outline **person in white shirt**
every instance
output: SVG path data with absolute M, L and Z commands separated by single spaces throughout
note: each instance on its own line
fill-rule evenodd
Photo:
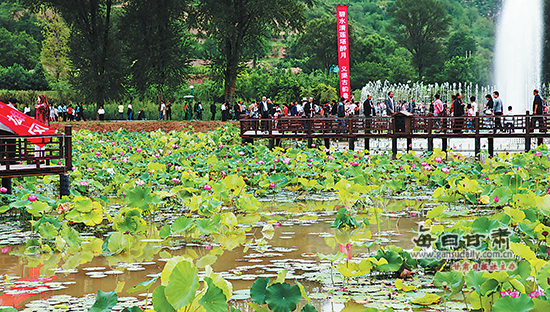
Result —
M 474 110 L 474 117 L 479 111 L 481 115 L 482 109 L 483 111 L 482 103 L 476 103 L 476 98 L 475 96 L 471 96 L 470 99 L 471 104 Z
M 50 111 L 50 121 L 53 122 L 57 121 L 57 117 L 58 113 L 57 108 L 54 106 L 53 105 Z
M 104 121 L 105 111 L 103 107 L 104 106 L 100 106 L 100 108 L 98 110 L 98 116 L 100 121 Z
M 127 109 L 128 109 L 127 114 L 127 120 L 133 120 L 133 108 L 132 103 L 129 103 Z
M 514 132 L 514 115 L 512 106 L 508 106 L 508 110 L 506 114 L 505 121 L 505 127 L 506 131 L 510 132 L 510 133 Z
M 164 102 L 162 100 L 160 108 L 160 120 L 165 120 L 166 118 L 166 106 Z

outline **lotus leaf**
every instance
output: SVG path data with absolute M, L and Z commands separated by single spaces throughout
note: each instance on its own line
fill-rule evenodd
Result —
M 115 291 L 108 292 L 104 292 L 100 290 L 99 289 L 96 296 L 96 300 L 92 307 L 89 310 L 89 312 L 109 312 L 118 302 L 118 296 Z
M 215 285 L 210 277 L 205 277 L 205 281 L 208 287 L 206 293 L 202 297 L 198 303 L 203 306 L 207 312 L 223 312 L 227 311 L 228 307 L 227 298 L 223 292 L 221 288 L 220 288 Z
M 250 295 L 252 300 L 257 304 L 261 305 L 266 303 L 265 299 L 266 291 L 267 286 L 271 279 L 267 278 L 261 278 L 263 279 L 259 279 L 254 282 L 250 289 Z
M 515 298 L 510 296 L 506 296 L 499 299 L 494 303 L 492 311 L 495 312 L 506 312 L 510 311 L 519 312 L 527 312 L 534 308 L 534 302 L 528 295 L 522 294 L 520 296 Z
M 170 276 L 170 281 L 166 287 L 165 292 L 167 301 L 177 310 L 192 303 L 195 298 L 196 291 L 199 287 L 199 280 L 197 268 L 187 261 L 181 261 L 174 267 Z
M 157 286 L 153 292 L 152 303 L 153 301 L 153 306 L 156 312 L 174 312 L 176 311 L 173 306 L 169 303 L 165 295 L 165 286 Z
M 277 283 L 271 285 L 266 289 L 265 296 L 265 301 L 270 309 L 275 312 L 290 312 L 295 310 L 298 304 L 301 299 L 301 293 L 299 288 L 297 285 L 291 286 L 286 283 Z

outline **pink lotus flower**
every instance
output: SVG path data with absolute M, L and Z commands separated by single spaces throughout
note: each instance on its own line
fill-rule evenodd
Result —
M 427 166 L 428 164 L 426 162 L 422 162 L 421 165 L 423 167 Z
M 179 146 L 177 144 L 173 144 L 172 147 L 173 149 L 177 149 Z
M 327 153 L 331 151 L 327 148 L 324 148 L 323 151 L 325 153 Z
M 261 160 L 257 162 L 259 163 L 257 164 L 264 165 L 265 163 L 265 162 Z
M 274 188 L 275 187 L 275 183 L 273 182 L 272 181 L 269 185 L 270 188 Z
M 536 290 L 532 292 L 528 295 L 532 298 L 536 298 L 540 296 L 545 296 L 545 293 L 541 290 Z
M 204 185 L 203 188 L 205 190 L 209 191 L 213 188 L 209 185 Z
M 0 193 L 4 194 L 7 193 L 8 189 L 7 191 L 7 188 L 3 187 L 0 188 Z
M 328 155 L 328 159 L 331 161 L 334 160 L 334 156 L 330 155 L 329 157 Z
M 542 155 L 543 154 L 539 151 L 536 151 L 535 154 L 535 156 L 541 157 Z
M 238 154 L 241 156 L 244 156 L 245 154 L 245 152 L 244 151 L 240 151 Z
M 516 290 L 506 290 L 508 291 L 501 292 L 501 297 L 504 297 L 509 296 L 515 298 L 520 297 L 520 293 Z
M 257 176 L 261 173 L 258 172 L 254 172 L 253 175 L 255 176 Z
M 357 161 L 353 161 L 355 162 L 351 162 L 350 165 L 355 167 L 360 165 L 359 164 Z
M 548 188 L 548 192 L 547 190 L 546 195 L 550 195 L 550 188 Z
M 85 181 L 81 181 L 80 184 L 81 186 L 88 187 L 89 186 L 87 182 Z
M 411 168 L 415 169 L 416 168 L 416 164 L 412 164 L 411 167 Z
M 33 194 L 32 194 L 28 196 L 28 200 L 32 202 L 36 201 L 37 200 L 37 196 Z
M 496 204 L 499 200 L 498 196 L 495 196 L 493 200 L 494 200 L 494 201 Z
M 176 178 L 172 178 L 172 183 L 177 184 L 181 182 L 180 179 Z
M 370 155 L 366 155 L 365 154 L 364 159 L 369 160 L 370 159 Z
M 307 166 L 311 167 L 314 165 L 311 163 L 307 163 Z
M 136 185 L 141 186 L 145 184 L 145 182 L 141 180 L 137 180 L 135 183 Z
M 138 153 L 141 153 L 143 151 L 141 150 L 143 149 L 140 148 L 136 149 L 137 154 Z
M 314 148 L 316 147 L 316 144 L 312 144 L 311 147 Z
M 9 251 L 9 247 L 3 247 L 0 249 L 2 253 L 8 253 Z
M 444 167 L 441 171 L 444 173 L 448 173 L 446 174 L 450 173 L 451 170 L 450 169 L 445 167 L 445 169 Z
M 438 157 L 440 156 L 436 157 L 435 156 L 434 161 L 437 163 L 442 163 L 443 159 L 442 161 L 442 157 Z
M 206 246 L 205 247 L 206 250 L 211 250 L 213 248 L 212 245 L 208 245 Z
M 223 144 L 219 144 L 218 147 L 219 149 L 223 149 L 224 145 L 223 147 Z
M 289 158 L 285 158 L 283 161 L 284 164 L 287 165 L 290 163 L 291 159 Z
M 175 170 L 180 171 L 182 168 L 182 166 L 176 165 L 174 168 Z
M 424 167 L 424 170 L 427 171 L 431 171 L 432 169 L 432 167 L 428 165 Z
M 96 152 L 95 155 L 100 156 L 101 154 L 101 152 Z

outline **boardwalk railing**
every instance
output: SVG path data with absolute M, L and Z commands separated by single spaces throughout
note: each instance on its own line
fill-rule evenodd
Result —
M 542 144 L 542 138 L 550 137 L 548 126 L 550 122 L 550 116 L 532 116 L 527 111 L 526 115 L 506 116 L 488 116 L 458 117 L 446 116 L 442 117 L 426 116 L 413 116 L 406 114 L 398 113 L 391 117 L 346 117 L 316 118 L 286 117 L 275 119 L 241 119 L 240 124 L 241 136 L 245 142 L 259 138 L 264 138 L 276 140 L 285 139 L 325 139 L 325 143 L 329 139 L 348 138 L 352 143 L 355 139 L 388 138 L 395 140 L 402 138 L 409 141 L 415 138 L 428 139 L 428 148 L 433 150 L 433 139 L 442 139 L 446 150 L 446 139 L 453 138 L 476 138 L 476 154 L 479 153 L 479 139 L 484 138 L 490 139 L 489 146 L 494 138 L 526 138 L 526 150 L 530 149 L 531 139 L 535 138 L 539 139 L 539 144 Z M 394 147 L 395 155 L 397 146 L 395 142 Z M 492 153 L 491 146 L 488 151 Z
M 68 195 L 68 185 L 63 185 L 68 182 L 68 172 L 72 170 L 72 134 L 71 126 L 66 126 L 64 134 L 26 136 L 12 135 L 4 135 L 0 136 L 0 176 L 2 179 L 2 185 L 11 191 L 11 178 L 16 177 L 59 174 L 61 178 L 61 191 L 62 195 Z M 62 189 L 66 186 L 66 190 Z

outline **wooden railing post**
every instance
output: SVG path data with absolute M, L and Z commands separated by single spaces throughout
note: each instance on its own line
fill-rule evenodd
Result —
M 428 139 L 428 151 L 433 152 L 434 148 L 433 139 L 433 117 L 428 117 L 428 127 L 427 131 Z
M 488 152 L 491 157 L 495 156 L 494 155 L 494 138 L 488 138 Z
M 475 136 L 475 157 L 479 157 L 477 158 L 479 159 L 481 151 L 481 147 L 480 128 L 480 113 L 476 111 L 476 115 L 474 120 Z
M 64 138 L 65 142 L 65 152 L 64 150 L 65 156 L 65 161 L 66 171 L 72 171 L 73 164 L 72 163 L 72 126 L 70 125 L 66 125 L 65 128 L 65 134 Z
M 525 124 L 526 133 L 525 134 L 525 152 L 529 152 L 531 149 L 531 121 L 530 112 L 528 111 L 526 111 Z

